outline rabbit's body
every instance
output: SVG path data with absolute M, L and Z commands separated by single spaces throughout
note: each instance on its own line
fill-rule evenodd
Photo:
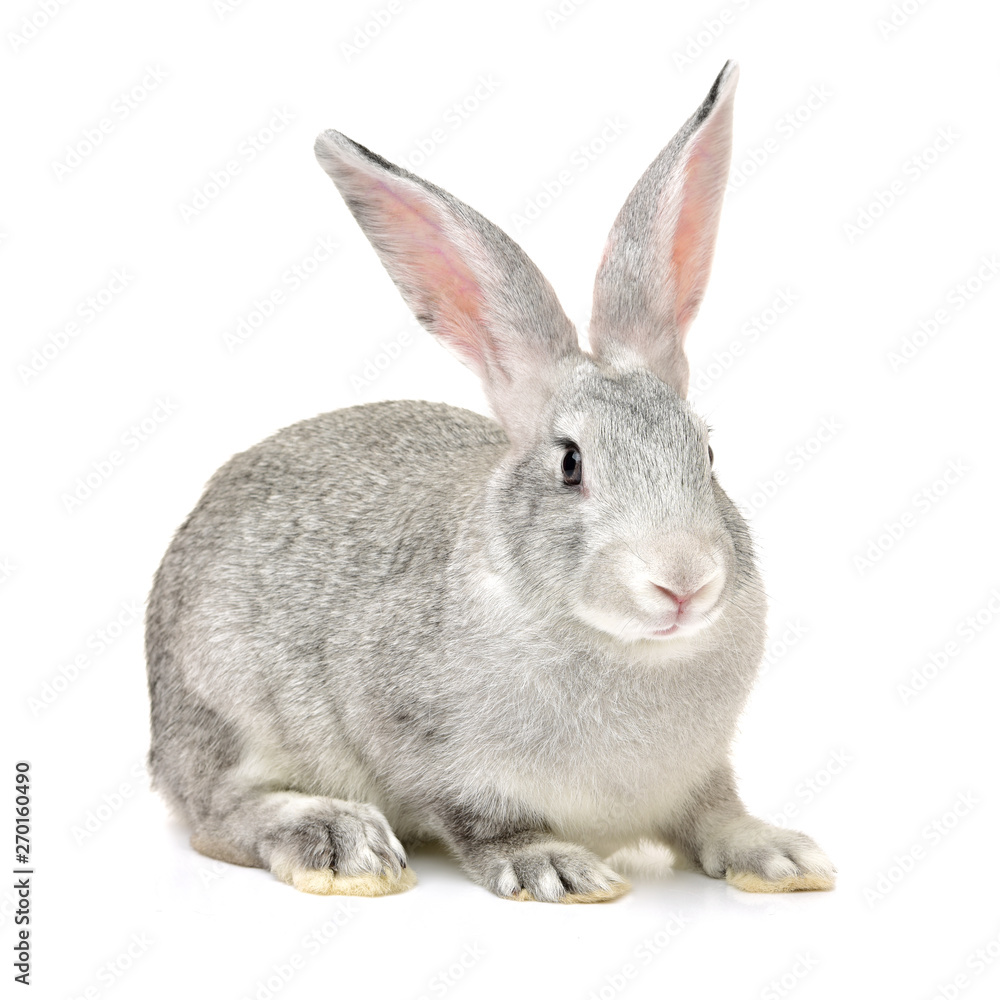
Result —
M 150 675 L 157 690 L 178 689 L 171 699 L 212 705 L 229 735 L 241 779 L 377 805 L 403 840 L 438 838 L 445 834 L 430 791 L 448 789 L 456 803 L 494 787 L 543 814 L 556 834 L 606 855 L 640 837 L 659 838 L 666 822 L 725 760 L 735 721 L 756 669 L 763 611 L 752 577 L 735 621 L 722 618 L 684 647 L 652 641 L 642 647 L 586 634 L 577 622 L 526 612 L 525 594 L 486 580 L 484 493 L 509 444 L 495 421 L 453 407 L 410 401 L 372 404 L 329 413 L 293 426 L 234 458 L 217 473 L 164 559 L 150 606 Z M 152 759 L 157 781 L 196 826 L 217 792 L 221 767 L 174 772 L 175 713 L 154 728 Z
M 678 337 L 696 308 L 676 295 L 699 296 L 708 261 L 700 250 L 693 278 L 677 264 L 670 318 L 645 322 L 649 299 L 620 301 L 600 284 L 634 288 L 661 252 L 655 244 L 636 256 L 651 197 L 641 181 L 620 217 L 597 282 L 591 355 L 582 352 L 550 289 L 516 245 L 469 208 L 334 133 L 326 133 L 317 149 L 420 319 L 479 370 L 502 425 L 468 411 L 420 401 L 376 403 L 328 413 L 288 428 L 234 458 L 216 474 L 164 557 L 149 602 L 147 636 L 153 735 L 150 762 L 154 780 L 190 824 L 197 849 L 229 861 L 266 867 L 306 891 L 381 894 L 411 885 L 401 841 L 442 840 L 475 879 L 500 895 L 570 901 L 614 898 L 628 886 L 599 859 L 643 838 L 661 841 L 707 872 L 752 889 L 816 888 L 831 885 L 829 862 L 807 837 L 752 820 L 737 797 L 728 761 L 730 743 L 763 650 L 765 606 L 745 523 L 712 474 L 706 427 L 683 399 L 687 377 Z M 716 143 L 724 72 L 706 103 L 646 175 L 658 183 L 691 143 Z

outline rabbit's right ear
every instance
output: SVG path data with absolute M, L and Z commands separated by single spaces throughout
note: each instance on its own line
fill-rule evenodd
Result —
M 631 192 L 612 228 L 596 280 L 590 331 L 590 345 L 597 356 L 618 363 L 643 362 L 682 396 L 686 396 L 689 368 L 683 348 L 686 332 L 699 307 L 710 272 L 722 200 L 728 178 L 731 150 L 732 108 L 738 69 L 735 63 L 727 61 L 703 103 L 656 158 Z
M 318 160 L 336 184 L 351 211 L 418 320 L 448 346 L 481 377 L 494 413 L 511 437 L 529 434 L 540 424 L 536 416 L 551 394 L 559 360 L 579 351 L 575 329 L 562 310 L 550 285 L 518 245 L 492 223 L 446 192 L 387 161 L 332 129 L 319 136 L 314 147 Z

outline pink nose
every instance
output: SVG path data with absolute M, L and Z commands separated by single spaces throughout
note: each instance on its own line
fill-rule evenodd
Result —
M 652 586 L 672 599 L 677 605 L 678 612 L 683 610 L 684 605 L 704 589 L 703 587 L 689 593 L 681 595 L 670 589 L 654 582 Z

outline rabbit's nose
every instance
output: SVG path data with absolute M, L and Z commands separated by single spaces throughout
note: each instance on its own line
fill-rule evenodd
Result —
M 679 595 L 673 590 L 651 581 L 654 587 L 672 599 L 678 605 L 678 611 L 680 611 L 685 603 L 691 600 L 691 599 L 697 591 L 694 591 L 685 595 Z
M 695 588 L 682 593 L 651 580 L 652 585 L 661 593 L 667 596 L 676 604 L 678 615 L 685 610 L 685 606 L 698 599 L 717 595 L 718 585 L 718 574 L 713 574 L 711 578 Z

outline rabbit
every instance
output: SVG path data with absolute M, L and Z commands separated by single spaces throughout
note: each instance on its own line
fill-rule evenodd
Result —
M 708 280 L 729 164 L 736 65 L 727 61 L 704 101 L 638 181 L 615 222 L 597 274 L 587 352 L 544 277 L 508 235 L 451 195 L 332 130 L 318 136 L 315 152 L 419 322 L 479 375 L 494 419 L 448 405 L 418 401 L 376 401 L 327 413 L 286 428 L 224 464 L 175 535 L 154 578 L 146 623 L 153 784 L 190 827 L 193 849 L 218 860 L 263 868 L 305 893 L 382 896 L 416 884 L 405 850 L 424 841 L 442 842 L 473 882 L 506 899 L 580 903 L 614 900 L 631 887 L 605 860 L 623 847 L 649 841 L 670 847 L 678 863 L 751 892 L 829 889 L 835 868 L 811 838 L 749 816 L 737 793 L 729 744 L 764 652 L 765 601 L 746 522 L 716 480 L 707 426 L 686 401 L 689 372 L 683 344 Z

